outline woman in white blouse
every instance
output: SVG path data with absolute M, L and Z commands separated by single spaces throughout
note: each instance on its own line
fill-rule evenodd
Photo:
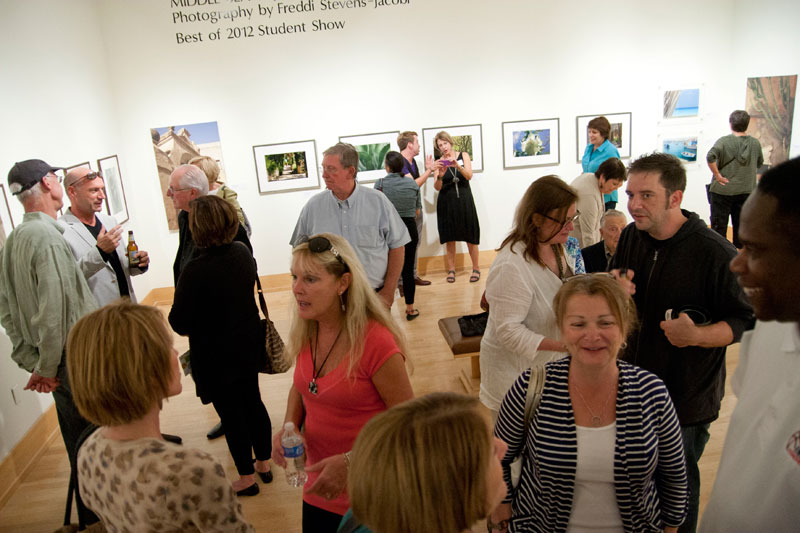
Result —
M 578 216 L 576 191 L 555 175 L 538 178 L 527 190 L 517 209 L 513 228 L 501 246 L 487 278 L 486 295 L 490 310 L 488 322 L 481 344 L 480 358 L 481 374 L 480 399 L 496 418 L 502 399 L 520 373 L 533 365 L 542 365 L 566 354 L 566 348 L 561 341 L 552 306 L 553 298 L 565 279 L 575 274 L 585 272 L 577 239 L 568 236 Z

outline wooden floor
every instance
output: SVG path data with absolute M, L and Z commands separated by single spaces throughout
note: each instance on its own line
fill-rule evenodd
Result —
M 478 304 L 490 265 L 482 265 L 483 279 L 478 283 L 468 283 L 469 269 L 459 269 L 456 284 L 446 284 L 443 271 L 426 275 L 434 283 L 430 286 L 417 288 L 416 304 L 420 311 L 420 318 L 410 323 L 404 319 L 402 301 L 397 301 L 392 309 L 395 317 L 406 331 L 413 368 L 411 380 L 415 393 L 421 395 L 435 391 L 465 391 L 458 375 L 463 371 L 469 372 L 470 364 L 467 359 L 453 360 L 436 324 L 440 317 L 468 314 L 480 311 Z M 56 434 L 42 457 L 0 511 L 0 532 L 50 533 L 62 524 L 69 471 L 65 449 L 60 434 Z M 162 418 L 162 432 L 182 435 L 185 445 L 211 452 L 223 463 L 231 480 L 236 479 L 236 471 L 223 438 L 208 442 L 205 436 L 207 430 L 218 420 L 211 406 L 203 406 L 195 395 L 193 381 L 184 377 L 182 394 L 165 403 Z M 261 485 L 261 493 L 254 497 L 242 498 L 244 513 L 259 531 L 282 532 L 300 532 L 301 489 L 290 488 L 285 482 L 279 468 L 275 467 L 275 480 L 269 485 Z M 711 426 L 711 437 L 701 462 L 702 485 L 701 513 L 712 487 L 729 420 L 735 401 L 727 388 L 720 419 Z M 274 432 L 281 427 L 291 378 L 291 372 L 278 376 L 260 375 L 261 394 L 270 415 Z M 282 335 L 288 331 L 288 310 L 293 301 L 289 290 L 278 290 L 267 294 L 270 313 Z M 728 376 L 732 375 L 738 360 L 738 344 L 728 351 Z M 189 344 L 185 338 L 176 337 L 176 348 L 182 352 Z M 485 532 L 485 525 L 475 524 L 474 532 Z M 168 304 L 161 309 L 168 313 Z

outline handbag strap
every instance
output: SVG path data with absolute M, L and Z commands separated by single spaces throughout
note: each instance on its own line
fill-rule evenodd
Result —
M 268 310 L 259 277 L 256 275 L 256 280 L 259 303 L 260 308 L 266 319 L 269 320 L 269 315 Z
M 530 423 L 535 412 L 540 402 L 545 380 L 545 371 L 544 366 L 535 366 L 530 368 L 530 378 L 527 391 L 524 415 L 524 434 L 527 434 Z

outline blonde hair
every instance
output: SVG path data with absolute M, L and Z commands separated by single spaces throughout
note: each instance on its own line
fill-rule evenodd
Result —
M 193 165 L 201 169 L 205 173 L 210 186 L 217 181 L 219 177 L 220 171 L 219 165 L 217 163 L 214 159 L 208 156 L 198 156 L 189 160 L 188 164 Z
M 414 531 L 437 533 L 452 533 L 469 529 L 471 525 L 488 514 L 487 474 L 493 449 L 488 417 L 480 412 L 477 398 L 446 392 L 431 394 L 403 403 L 373 417 L 361 430 L 352 449 L 352 462 L 348 475 L 348 493 L 355 518 L 376 533 L 400 533 Z
M 583 294 L 590 296 L 600 296 L 604 298 L 621 329 L 623 339 L 627 338 L 628 334 L 637 326 L 637 312 L 635 304 L 632 298 L 609 273 L 600 273 L 584 274 L 572 277 L 562 285 L 554 298 L 553 305 L 557 324 L 560 329 L 565 318 L 567 303 L 574 295 Z
M 308 238 L 325 237 L 335 247 L 341 258 L 347 264 L 347 270 L 330 250 L 319 253 L 312 253 L 307 242 L 297 245 L 292 252 L 293 258 L 303 270 L 322 268 L 338 279 L 349 269 L 351 280 L 349 287 L 341 296 L 346 308 L 343 319 L 343 339 L 349 346 L 348 369 L 348 376 L 353 376 L 363 354 L 365 337 L 369 320 L 374 320 L 388 329 L 393 335 L 400 350 L 407 358 L 405 337 L 391 316 L 388 310 L 369 283 L 364 270 L 354 250 L 344 238 L 330 233 L 321 233 Z M 292 320 L 285 353 L 290 360 L 296 359 L 300 352 L 317 330 L 317 322 L 313 320 L 305 320 L 298 317 L 297 305 L 292 307 Z
M 133 304 L 124 299 L 83 316 L 70 330 L 67 341 L 67 368 L 70 379 L 74 401 L 81 415 L 96 425 L 111 426 L 126 424 L 142 418 L 155 406 L 168 396 L 173 372 L 172 351 L 173 339 L 161 312 L 154 307 Z

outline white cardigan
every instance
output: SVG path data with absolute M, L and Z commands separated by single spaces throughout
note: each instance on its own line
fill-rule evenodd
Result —
M 518 241 L 513 247 L 514 254 L 507 245 L 499 251 L 487 277 L 486 296 L 490 309 L 487 325 L 481 344 L 480 357 L 481 376 L 480 399 L 490 410 L 498 411 L 505 394 L 521 373 L 533 365 L 543 365 L 548 362 L 563 357 L 565 353 L 536 350 L 545 337 L 559 340 L 560 336 L 552 306 L 553 299 L 562 283 L 556 274 L 532 261 L 525 260 L 523 256 L 524 244 Z M 575 258 L 565 253 L 564 259 L 574 273 L 577 267 Z

